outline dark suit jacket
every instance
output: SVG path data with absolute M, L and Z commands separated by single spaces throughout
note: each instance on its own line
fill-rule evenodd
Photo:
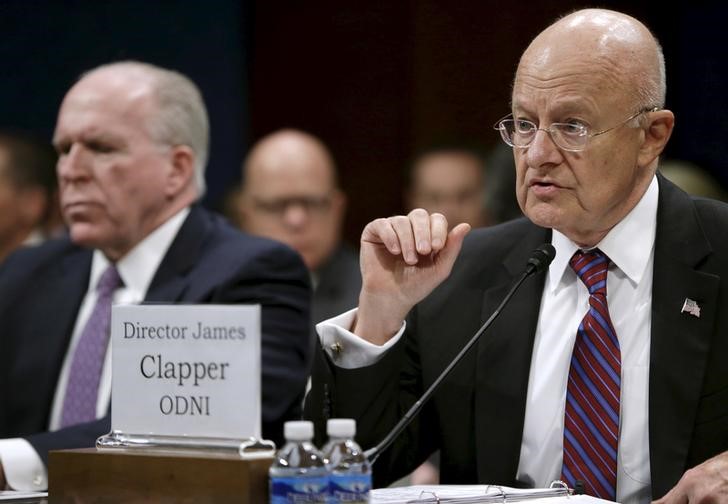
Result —
M 275 242 L 246 235 L 234 229 L 221 218 L 197 206 L 193 206 L 150 284 L 145 301 L 175 303 L 210 303 L 227 304 L 260 303 L 262 307 L 262 403 L 263 436 L 280 443 L 282 439 L 282 422 L 300 417 L 300 405 L 308 373 L 310 352 L 310 289 L 307 272 L 299 256 L 289 249 Z M 56 449 L 93 446 L 97 437 L 110 431 L 109 418 L 50 433 L 46 432 L 57 381 L 79 308 L 88 287 L 92 252 L 75 246 L 67 238 L 22 251 L 9 258 L 0 269 L 0 437 L 26 437 L 45 461 L 48 449 Z
M 359 294 L 361 287 L 361 277 L 358 257 L 352 250 L 345 246 L 340 246 L 326 262 L 316 273 L 318 282 L 314 291 L 312 303 L 312 321 L 316 323 L 340 314 L 357 306 Z
M 655 246 L 649 387 L 649 439 L 653 497 L 662 496 L 677 482 L 685 470 L 728 448 L 728 239 L 728 206 L 721 203 L 693 199 L 661 177 Z M 357 418 L 359 439 L 364 448 L 376 445 L 496 308 L 538 244 L 550 241 L 550 232 L 522 219 L 499 226 L 471 232 L 449 279 L 410 312 L 406 336 L 375 365 L 357 370 L 336 369 L 320 352 L 316 357 L 313 388 L 306 414 L 317 420 L 319 430 L 326 415 Z M 381 485 L 411 471 L 434 450 L 441 449 L 441 480 L 446 483 L 495 483 L 516 486 L 532 347 L 545 278 L 544 274 L 528 279 L 489 330 L 454 371 L 408 429 L 374 465 L 375 484 Z M 701 309 L 700 318 L 680 312 L 686 297 L 697 301 Z

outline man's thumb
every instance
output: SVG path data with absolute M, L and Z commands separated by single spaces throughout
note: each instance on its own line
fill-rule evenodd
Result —
M 471 226 L 466 223 L 460 223 L 449 232 L 445 246 L 439 253 L 440 259 L 450 270 L 461 249 L 465 236 L 471 231 Z

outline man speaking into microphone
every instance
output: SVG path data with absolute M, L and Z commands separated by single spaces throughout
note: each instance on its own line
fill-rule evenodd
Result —
M 511 113 L 496 124 L 504 141 L 513 148 L 517 173 L 517 198 L 526 218 L 470 233 L 466 223 L 450 230 L 443 216 L 416 209 L 407 215 L 375 220 L 365 227 L 361 240 L 362 289 L 358 309 L 318 325 L 323 352 L 318 356 L 306 412 L 315 420 L 339 416 L 356 418 L 359 443 L 366 448 L 379 443 L 494 311 L 524 269 L 533 249 L 549 241 L 557 252 L 546 273 L 530 277 L 418 415 L 374 465 L 375 485 L 381 486 L 412 470 L 434 451 L 440 449 L 442 483 L 480 483 L 541 487 L 558 478 L 593 495 L 620 502 L 641 503 L 665 496 L 664 502 L 688 502 L 708 496 L 726 499 L 728 475 L 728 325 L 726 285 L 728 278 L 728 206 L 708 200 L 693 200 L 658 174 L 658 161 L 675 125 L 673 113 L 665 108 L 666 81 L 662 49 L 647 28 L 636 19 L 614 11 L 591 9 L 574 12 L 551 25 L 535 38 L 520 59 L 513 86 Z

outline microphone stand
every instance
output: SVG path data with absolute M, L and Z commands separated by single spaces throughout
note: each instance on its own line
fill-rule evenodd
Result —
M 434 393 L 440 384 L 475 344 L 479 338 L 499 315 L 504 307 L 528 276 L 545 269 L 556 254 L 551 244 L 544 244 L 535 251 L 544 256 L 545 264 L 540 260 L 529 259 L 527 267 L 492 314 L 437 378 L 405 414 L 402 418 L 382 441 L 374 447 L 363 452 L 372 465 L 382 452 L 387 449 L 396 438 L 408 425 Z

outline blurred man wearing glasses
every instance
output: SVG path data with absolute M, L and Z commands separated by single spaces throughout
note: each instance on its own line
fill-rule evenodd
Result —
M 243 164 L 242 185 L 239 202 L 240 225 L 247 232 L 281 241 L 300 253 L 312 276 L 314 291 L 312 303 L 312 320 L 316 323 L 355 306 L 361 285 L 357 255 L 341 243 L 341 233 L 347 198 L 338 185 L 336 166 L 330 152 L 320 140 L 305 132 L 294 130 L 279 130 L 261 139 L 251 150 Z
M 320 422 L 329 415 L 357 418 L 359 442 L 366 448 L 379 442 L 502 301 L 536 247 L 549 241 L 557 252 L 546 273 L 529 278 L 473 350 L 450 375 L 418 417 L 373 466 L 378 485 L 416 466 L 435 450 L 440 449 L 442 483 L 479 483 L 542 487 L 558 479 L 589 494 L 625 503 L 645 503 L 665 495 L 661 502 L 725 502 L 728 498 L 728 251 L 728 206 L 717 201 L 693 199 L 658 174 L 658 161 L 675 125 L 673 113 L 665 108 L 666 83 L 663 53 L 649 30 L 636 19 L 614 11 L 587 8 L 556 21 L 534 39 L 521 58 L 512 88 L 511 113 L 495 125 L 515 154 L 517 198 L 526 218 L 472 232 L 466 223 L 449 228 L 445 217 L 418 209 L 407 215 L 375 220 L 363 230 L 361 260 L 363 283 L 358 309 L 319 325 L 319 333 L 329 361 L 314 370 L 313 388 L 327 390 L 323 404 L 308 403 L 306 412 Z M 334 341 L 343 351 L 329 352 Z

